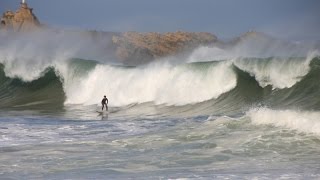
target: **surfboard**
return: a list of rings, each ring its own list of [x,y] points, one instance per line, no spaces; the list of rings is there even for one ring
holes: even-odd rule
[[[99,110],[95,111],[100,114],[108,113],[108,111],[97,111]]]

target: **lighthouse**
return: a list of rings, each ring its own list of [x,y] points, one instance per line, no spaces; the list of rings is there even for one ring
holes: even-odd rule
[[[27,6],[26,0],[22,0],[21,3],[21,8],[24,9],[29,9],[28,4]]]

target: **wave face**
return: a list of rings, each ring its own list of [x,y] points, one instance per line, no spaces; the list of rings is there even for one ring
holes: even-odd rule
[[[224,111],[232,111],[236,109],[243,112],[254,105],[282,108],[293,107],[309,110],[320,110],[320,89],[318,81],[320,74],[320,58],[313,55],[303,58],[238,58],[229,60],[175,64],[164,61],[136,67],[114,66],[89,60],[73,59],[68,61],[43,64],[24,63],[23,66],[17,65],[17,61],[1,61],[0,72],[0,92],[1,108],[35,106],[42,104],[50,106],[62,106],[68,104],[77,104],[86,105],[99,104],[101,97],[106,94],[109,98],[111,106],[125,106],[135,104],[151,103],[155,105],[180,107],[191,106],[200,113],[210,113],[224,109]]]
[[[62,107],[65,97],[65,96],[62,90],[62,84],[52,68],[48,68],[43,72],[43,76],[29,82],[25,82],[19,78],[10,78],[5,76],[4,70],[4,66],[0,63],[0,102],[1,100],[0,108],[23,108],[33,106],[33,107],[37,106],[41,106],[43,108],[47,107],[51,109],[51,108],[55,108]]]

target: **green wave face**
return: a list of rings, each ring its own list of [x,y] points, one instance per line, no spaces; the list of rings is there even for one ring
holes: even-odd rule
[[[29,82],[24,82],[18,78],[9,78],[5,76],[3,69],[3,64],[0,67],[0,102],[1,100],[0,108],[22,109],[29,108],[44,108],[42,109],[50,108],[62,108],[65,97],[63,90],[62,84],[59,78],[55,75],[54,69],[50,68],[46,69],[43,76],[36,80]]]

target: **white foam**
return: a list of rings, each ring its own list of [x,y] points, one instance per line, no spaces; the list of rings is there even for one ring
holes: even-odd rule
[[[129,69],[125,69],[106,65],[99,65],[86,77],[79,80],[75,80],[77,83],[70,82],[65,84],[65,90],[67,97],[66,103],[71,104],[95,104],[100,101],[102,96],[105,94],[110,98],[110,105],[120,106],[135,103],[153,102],[157,104],[180,105],[195,103],[204,101],[216,98],[223,93],[233,89],[236,85],[236,74],[232,71],[231,63],[227,62],[220,63],[217,65],[211,66],[206,70],[195,70],[186,65],[174,65],[164,62],[162,63],[156,63],[141,67]]]
[[[258,82],[261,87],[264,87],[271,84],[273,88],[289,88],[301,80],[303,76],[304,76],[308,73],[310,68],[309,64],[313,57],[308,57],[304,60],[298,59],[292,59],[284,58],[286,59],[279,58],[275,58],[268,60],[258,60],[238,59],[234,61],[235,65],[241,69],[245,71],[250,73]]]
[[[56,32],[52,31],[38,31],[34,33],[22,34],[9,34],[0,32],[0,63],[5,65],[4,69],[6,76],[13,78],[17,77],[25,81],[31,81],[41,77],[44,70],[49,67],[54,67],[58,64],[65,64],[65,62],[72,58],[93,59],[98,60],[102,59],[108,61],[106,53],[106,49],[101,50],[103,46],[99,44],[99,40],[94,41],[92,37],[87,33],[85,33],[70,31],[71,32],[63,31]]]
[[[317,53],[309,53],[304,60],[298,59],[291,59],[287,57],[268,59],[262,58],[261,60],[257,58],[252,60],[244,59],[241,55],[245,55],[247,54],[236,53],[236,50],[226,50],[220,49],[216,47],[208,48],[210,47],[201,47],[194,51],[192,55],[188,59],[189,62],[210,61],[219,61],[229,59],[229,61],[233,61],[236,66],[242,70],[247,72],[251,75],[255,77],[261,87],[265,87],[271,85],[273,89],[278,88],[289,88],[298,82],[308,73],[310,69],[309,64],[312,59],[317,56]],[[251,57],[249,53],[248,55],[243,57]]]
[[[314,51],[309,53],[305,59],[295,58],[297,59],[283,58],[274,58],[267,61],[255,60],[248,60],[238,59],[234,60],[234,64],[241,69],[249,73],[256,78],[260,86],[264,87],[270,84],[274,89],[278,88],[281,89],[286,88],[290,88],[298,82],[309,72],[310,68],[309,64],[313,58],[319,56],[319,51]]]
[[[278,127],[283,127],[302,132],[307,133],[312,133],[318,135],[320,135],[320,112],[305,111],[285,110],[274,110],[266,108],[256,108],[258,109],[249,110],[251,111],[247,112],[247,116],[251,118],[252,123],[253,123],[257,125],[272,125]]]
[[[236,66],[254,76],[261,86],[264,87],[270,84],[274,89],[279,88],[289,88],[301,80],[310,70],[309,63],[314,57],[319,56],[319,52],[309,45],[305,44],[297,45],[293,43],[283,42],[278,40],[258,39],[250,38],[244,40],[236,45],[228,48],[210,47],[200,47],[194,50],[192,54],[188,58],[187,62],[198,62],[217,61],[226,60],[233,61]],[[303,60],[299,59],[290,59],[290,57],[307,57]],[[248,59],[243,60],[243,57],[248,58],[256,58],[255,60],[248,61]],[[268,60],[265,59],[270,57],[279,57]],[[259,58],[265,61],[261,61],[257,58]]]
[[[189,68],[188,65],[173,65],[167,62],[154,63],[149,65],[130,69],[126,69],[104,65],[98,65],[93,71],[88,74],[75,75],[75,69],[68,65],[68,59],[76,57],[84,58],[91,55],[92,59],[103,56],[104,51],[95,51],[96,47],[90,38],[82,34],[72,33],[63,33],[42,32],[37,34],[10,36],[1,36],[0,47],[0,63],[4,64],[6,77],[18,77],[25,81],[31,81],[42,76],[45,69],[49,67],[54,67],[63,80],[64,88],[67,97],[66,104],[96,104],[104,94],[108,95],[111,104],[119,106],[135,103],[152,102],[158,104],[179,105],[190,104],[204,101],[219,97],[223,93],[227,92],[236,86],[236,75],[233,71],[231,65],[233,61],[221,61],[215,65],[211,65],[208,69],[199,71]],[[290,87],[300,80],[309,70],[309,63],[314,55],[310,55],[305,61],[278,61],[275,59],[265,66],[261,67],[260,62],[250,62],[246,64],[238,60],[234,61],[239,67],[255,76],[262,87],[270,84],[275,88],[283,88]],[[235,50],[230,51],[217,48],[202,47],[197,50],[187,59],[189,62],[196,61],[212,61],[220,58],[233,57],[239,57]]]
[[[173,65],[167,62],[154,63],[149,65],[130,69],[126,69],[107,65],[99,65],[92,71],[88,74],[76,74],[76,69],[68,63],[70,59],[76,57],[86,58],[85,52],[90,52],[95,55],[90,51],[92,43],[85,43],[88,39],[79,34],[73,35],[61,32],[57,33],[47,32],[38,32],[40,33],[8,37],[0,34],[1,38],[7,41],[0,41],[0,63],[4,64],[5,75],[12,78],[17,77],[27,82],[37,79],[42,76],[45,69],[49,67],[54,67],[57,73],[63,81],[64,90],[67,98],[65,103],[70,104],[96,104],[100,102],[101,98],[104,94],[108,95],[111,105],[115,105],[120,106],[134,103],[153,102],[158,104],[181,105],[200,102],[216,98],[223,93],[233,89],[236,85],[236,76],[232,69],[230,62],[222,62],[215,66],[211,66],[203,71],[189,68],[189,65]]]

